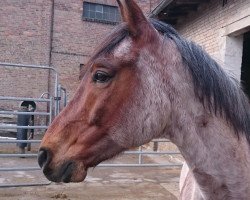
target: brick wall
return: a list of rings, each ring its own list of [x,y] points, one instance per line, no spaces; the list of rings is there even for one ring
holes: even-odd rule
[[[0,50],[1,48],[0,60],[6,62],[10,62],[31,64],[42,64],[46,65],[48,62],[48,53],[49,49],[48,45],[50,28],[50,22],[51,2],[43,0],[21,0],[17,1],[13,0],[8,0],[4,1],[1,1],[0,14]]]
[[[83,0],[54,0],[54,10],[52,48],[50,49],[51,14],[52,0],[22,0],[18,1],[12,0],[1,1],[0,14],[0,62],[22,63],[43,65],[47,65],[51,64],[58,71],[60,81],[67,90],[69,99],[71,98],[79,83],[79,68],[80,64],[85,64],[96,47],[103,39],[116,26],[94,22],[90,22],[82,20],[83,6]],[[221,30],[227,25],[238,19],[243,17],[250,5],[249,0],[228,0],[228,3],[223,7],[221,1],[211,0],[210,3],[204,4],[200,6],[197,12],[191,13],[186,17],[181,19],[181,23],[175,28],[183,35],[200,44],[203,48],[216,57],[220,51]],[[4,95],[34,97],[38,97],[42,92],[46,92],[48,87],[48,73],[40,71],[22,69],[18,70],[6,69],[0,68],[0,76],[1,86],[0,95]],[[147,16],[161,0],[137,0],[139,4]],[[90,2],[112,5],[116,5],[116,0],[87,0]],[[6,105],[0,104],[0,108]],[[50,50],[51,52],[51,60],[50,59]]]
[[[194,41],[203,47],[210,54],[220,60],[219,54],[220,54],[222,32],[223,28],[229,24],[242,18],[250,14],[247,10],[249,10],[250,4],[250,0],[228,0],[228,2],[223,8],[222,1],[215,0],[211,0],[210,3],[204,4],[199,7],[198,11],[190,14],[187,17],[180,19],[180,24],[176,28],[183,36],[188,38]]]
[[[69,99],[73,95],[79,83],[79,74],[80,64],[85,64],[93,52],[98,43],[102,42],[101,41],[115,26],[113,25],[101,23],[84,21],[82,18],[83,10],[83,1],[75,0],[70,1],[60,0],[56,0],[55,3],[54,26],[53,40],[52,53],[52,64],[56,69],[59,73],[60,81],[63,86],[66,87]],[[96,1],[87,1],[89,2],[102,3],[111,5],[115,5],[115,1],[108,1],[106,0],[100,1],[94,0]]]
[[[0,13],[0,62],[43,65],[52,65],[58,72],[60,82],[67,90],[69,100],[75,91],[79,83],[79,71],[80,64],[85,64],[93,52],[96,47],[111,30],[115,28],[115,25],[84,21],[82,18],[83,10],[83,0],[18,0],[8,0],[1,2]],[[50,75],[47,70],[37,70],[21,68],[22,69],[4,68],[0,67],[0,79],[1,85],[0,96],[37,97],[48,90],[48,83],[50,79],[50,91],[53,95],[53,83],[54,77]],[[139,4],[147,16],[161,0],[137,0]],[[18,103],[5,102],[0,101],[0,109],[9,109],[11,108],[18,109]],[[88,0],[88,2],[98,3],[112,5],[117,5],[115,0]],[[39,111],[47,108],[44,106],[39,106]],[[54,3],[54,16],[52,11],[53,1]],[[51,28],[53,23],[53,30]]]
[[[103,40],[105,36],[109,34],[115,27],[114,25],[95,22],[90,22],[82,20],[83,6],[83,1],[75,0],[70,1],[60,0],[55,0],[55,9],[53,41],[52,56],[52,65],[58,70],[60,77],[60,81],[63,86],[67,88],[68,95],[69,99],[74,93],[79,83],[79,70],[80,64],[85,64],[91,55],[98,44]],[[142,8],[146,15],[155,7],[160,0],[152,0],[150,5],[150,1],[146,0],[137,0],[141,8]],[[97,3],[111,5],[117,5],[115,0],[88,0],[87,2]]]
[[[21,0],[17,1],[13,0],[8,0],[6,1],[1,1],[0,14],[0,62],[5,62],[26,64],[47,65],[49,58],[49,48],[50,26],[51,2],[43,0]],[[32,97],[39,97],[42,93],[47,91],[48,75],[48,70],[35,70],[22,68],[18,69],[9,67],[4,68],[0,66],[0,81],[1,85],[0,96],[9,96]],[[0,108],[8,109],[12,107],[18,107],[18,102],[6,102],[0,101]]]

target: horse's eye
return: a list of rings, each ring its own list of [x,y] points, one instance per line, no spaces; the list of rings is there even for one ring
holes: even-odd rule
[[[96,82],[103,83],[108,82],[111,78],[111,74],[110,76],[107,72],[101,71],[96,71],[93,77],[93,81]]]

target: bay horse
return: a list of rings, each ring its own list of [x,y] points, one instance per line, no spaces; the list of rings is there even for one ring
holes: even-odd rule
[[[237,200],[250,199],[250,109],[248,99],[241,89],[238,83],[223,71],[221,67],[200,47],[182,38],[171,26],[156,20],[146,18],[137,4],[132,0],[117,0],[120,8],[123,21],[104,41],[86,65],[87,68],[75,95],[69,103],[53,121],[46,133],[42,141],[38,157],[38,162],[47,178],[55,182],[82,182],[86,177],[88,168],[96,166],[101,162],[113,157],[127,149],[145,144],[155,138],[167,138],[178,147],[186,162],[182,170],[180,183],[181,199]]]

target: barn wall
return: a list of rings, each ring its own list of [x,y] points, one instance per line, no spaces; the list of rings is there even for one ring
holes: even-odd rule
[[[1,2],[0,13],[0,62],[43,65],[51,65],[58,71],[60,83],[67,89],[68,95],[68,100],[72,97],[79,83],[80,64],[85,64],[96,47],[111,30],[115,28],[115,25],[93,22],[84,21],[82,18],[83,8],[83,0],[18,0],[6,0]],[[0,96],[34,97],[38,97],[49,89],[53,96],[53,77],[45,70],[39,70],[4,68],[0,67],[0,79],[1,85]],[[137,0],[146,15],[161,1],[159,0]],[[18,108],[18,104],[10,102],[6,102],[0,101],[0,109]],[[116,0],[88,0],[88,2],[92,2],[111,5],[116,5]],[[54,4],[54,14],[52,10]],[[50,81],[50,88],[48,86]]]
[[[229,0],[225,6],[222,5],[222,1],[214,0],[210,0],[210,3],[207,3],[200,6],[197,12],[190,13],[187,17],[180,19],[177,29],[183,36],[188,38],[194,41],[200,45],[211,55],[224,67],[230,70],[234,74],[237,79],[240,79],[242,55],[242,46],[243,42],[242,38],[242,34],[248,30],[250,26],[250,0]]]
[[[51,1],[41,0],[7,0],[5,1],[1,1],[0,12],[0,62],[43,65],[47,65],[49,60],[49,49],[51,6]],[[46,92],[48,88],[48,70],[34,70],[22,68],[18,69],[10,67],[5,67],[7,68],[0,67],[0,81],[1,87],[0,92],[0,96],[38,97],[44,92]],[[18,103],[0,101],[0,109],[8,109],[12,107],[18,107]]]

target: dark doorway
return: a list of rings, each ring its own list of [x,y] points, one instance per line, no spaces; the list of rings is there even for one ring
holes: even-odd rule
[[[243,87],[243,88],[245,92],[249,97],[250,99],[250,32],[248,32],[244,34],[243,47],[243,55],[242,62],[241,75],[241,79]]]

